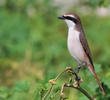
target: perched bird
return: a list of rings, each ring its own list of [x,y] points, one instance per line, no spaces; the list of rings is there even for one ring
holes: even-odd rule
[[[62,16],[60,16],[57,18],[64,20],[66,23],[68,27],[68,38],[67,43],[68,49],[72,57],[77,61],[80,66],[82,66],[86,65],[88,69],[89,69],[96,79],[97,82],[99,86],[102,93],[104,94],[104,90],[99,79],[98,78],[95,71],[92,59],[90,50],[88,44],[88,43],[85,36],[81,22],[81,21],[78,15],[69,13]]]

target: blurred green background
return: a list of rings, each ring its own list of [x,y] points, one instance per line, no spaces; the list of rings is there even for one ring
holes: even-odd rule
[[[69,53],[67,49],[67,26],[63,21],[59,21],[57,17],[67,12],[74,12],[78,14],[81,18],[85,33],[89,43],[93,57],[95,69],[104,87],[106,95],[104,96],[101,94],[97,84],[94,78],[87,69],[83,68],[80,72],[80,76],[85,81],[80,85],[84,88],[93,96],[99,100],[110,100],[110,13],[109,9],[110,4],[109,0],[68,0],[68,2],[61,0],[4,0],[0,0],[0,100],[40,100],[46,93],[50,86],[48,80],[55,78],[58,73],[64,70],[68,66],[74,67],[78,65],[72,58]],[[57,81],[57,85],[54,88],[52,92],[46,100],[59,100],[60,96],[60,88],[63,83],[68,81],[69,76],[70,75],[66,74],[61,77],[61,79]],[[89,100],[82,94],[74,89],[65,89],[65,95],[67,98],[67,100]]]

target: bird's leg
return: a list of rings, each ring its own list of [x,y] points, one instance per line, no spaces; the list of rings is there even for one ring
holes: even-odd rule
[[[79,66],[75,68],[68,67],[66,68],[66,72],[68,72],[74,75],[75,75],[75,82],[76,80],[79,84],[79,81],[81,81],[80,77],[78,75],[79,71],[81,67],[86,65],[86,63],[82,62],[84,63],[79,64]]]
[[[79,82],[81,80],[79,76],[78,75],[79,71],[81,67],[86,65],[86,63],[83,63],[79,64],[79,66],[75,68],[67,67],[66,70],[68,72],[74,75],[75,75],[75,80]]]
[[[78,73],[79,73],[80,68],[86,65],[86,63],[82,62],[84,63],[79,64],[79,66],[75,68],[75,72]]]

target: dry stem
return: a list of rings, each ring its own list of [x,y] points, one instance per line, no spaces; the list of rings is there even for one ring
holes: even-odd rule
[[[57,75],[55,79],[49,80],[50,84],[51,82],[51,87],[50,88],[43,98],[42,99],[42,100],[46,100],[47,96],[49,95],[52,90],[54,86],[55,84],[56,86],[56,82],[61,75],[65,72],[68,72],[75,76],[75,82],[72,84],[66,84],[66,83],[62,85],[61,91],[61,95],[60,100],[63,99],[64,99],[64,92],[63,94],[64,90],[64,87],[69,87],[74,88],[78,90],[82,93],[87,97],[88,97],[89,100],[94,100],[94,98],[89,95],[87,91],[80,87],[80,84],[81,80],[79,76],[78,75],[79,71],[81,66],[76,67],[78,68],[73,69],[70,67],[68,67],[63,71]]]
[[[51,87],[50,88],[46,94],[42,99],[43,100],[45,100],[50,93],[54,86],[55,85],[57,85],[53,83],[56,83],[57,79],[67,70],[65,70],[63,71],[57,75],[55,79],[49,80],[50,84],[51,82]]]

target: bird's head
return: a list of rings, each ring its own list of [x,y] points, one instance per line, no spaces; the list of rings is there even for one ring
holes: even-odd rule
[[[59,19],[64,20],[67,24],[70,29],[70,27],[74,27],[78,24],[81,23],[80,20],[79,16],[75,14],[68,13],[63,15],[58,17]]]

